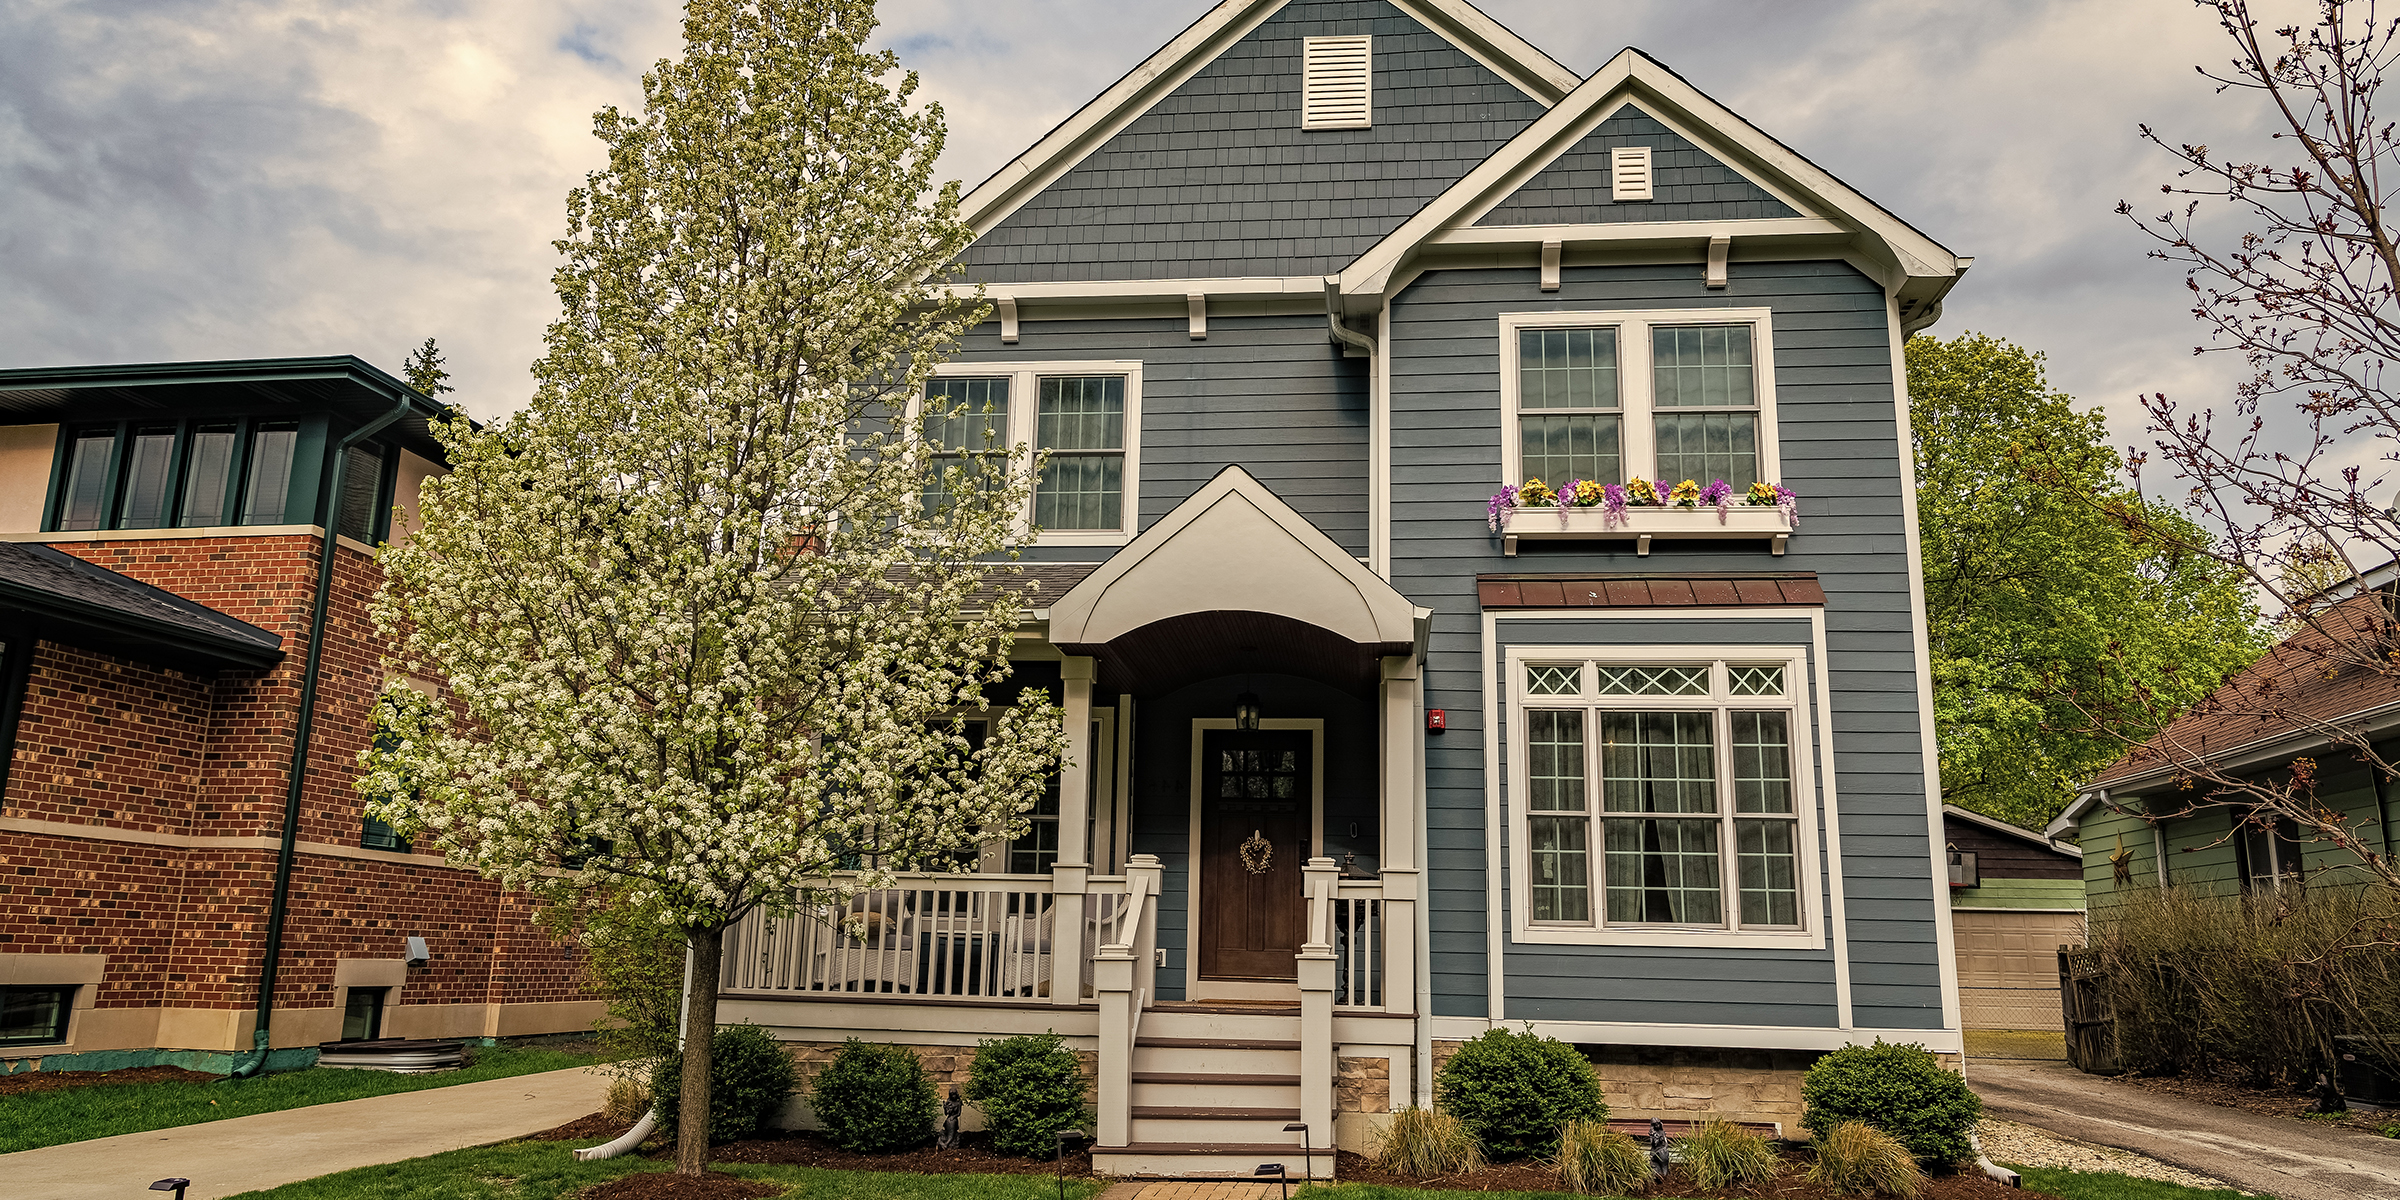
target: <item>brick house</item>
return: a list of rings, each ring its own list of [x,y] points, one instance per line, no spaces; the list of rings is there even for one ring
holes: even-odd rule
[[[426,422],[442,408],[357,358],[332,358],[0,371],[0,745],[0,1011],[0,1070],[98,1068],[164,1062],[222,1070],[267,1047],[277,1067],[305,1062],[315,1044],[342,1037],[495,1037],[588,1028],[599,1007],[579,991],[573,957],[533,926],[528,899],[413,849],[364,814],[350,783],[373,731],[383,648],[364,611],[377,579],[371,546],[406,533],[420,483],[443,467]],[[320,568],[332,566],[319,630]]]

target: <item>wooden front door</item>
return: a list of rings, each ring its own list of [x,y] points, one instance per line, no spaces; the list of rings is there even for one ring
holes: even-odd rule
[[[1303,868],[1309,855],[1313,813],[1311,739],[1309,731],[1205,731],[1202,745],[1200,879],[1200,976],[1209,979],[1279,981],[1296,979],[1295,956],[1304,937]],[[1250,845],[1249,863],[1244,861],[1244,845]]]

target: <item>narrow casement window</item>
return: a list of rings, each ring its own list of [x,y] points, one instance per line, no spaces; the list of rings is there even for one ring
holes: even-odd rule
[[[1364,128],[1372,124],[1372,52],[1370,36],[1304,38],[1303,128],[1313,130]]]
[[[1731,714],[1733,776],[1741,922],[1745,925],[1789,926],[1798,924],[1797,863],[1797,815],[1793,799],[1789,716],[1783,711],[1736,711]]]
[[[124,496],[117,527],[125,529],[145,529],[161,527],[167,523],[176,436],[176,429],[171,426],[138,427],[130,439],[124,483]]]
[[[238,431],[234,425],[201,425],[193,431],[185,468],[181,525],[187,528],[205,528],[225,525],[233,472]]]
[[[1719,830],[1714,738],[1707,712],[1606,712],[1602,718],[1602,757],[1608,919],[1613,922],[1717,925],[1723,920],[1718,840]]]
[[[104,528],[113,489],[110,473],[116,442],[114,431],[96,430],[77,433],[70,442],[65,485],[59,508],[58,529],[71,531],[96,530]]]
[[[1583,711],[1536,710],[1526,712],[1530,867],[1528,883],[1533,919],[1540,921],[1584,922],[1590,920],[1589,829]]]
[[[66,1039],[75,986],[12,986],[0,987],[0,1046],[19,1046],[63,1043]]]
[[[242,525],[280,525],[285,523],[298,430],[295,422],[261,425],[253,435],[250,450]]]
[[[1112,530],[1122,527],[1126,379],[1122,376],[1042,377],[1034,445],[1048,455],[1035,488],[1034,523],[1039,529],[1066,531]]]
[[[1008,444],[1010,379],[1004,376],[987,378],[953,377],[932,380],[927,383],[922,428],[931,463],[922,499],[928,512],[943,513],[959,501],[961,494],[981,490],[980,479],[988,473],[996,475],[1006,471],[1005,452]]]
[[[340,534],[361,542],[373,543],[378,516],[376,502],[381,493],[383,453],[380,447],[358,446],[347,450],[341,491],[337,529]]]
[[[1739,492],[1760,480],[1758,447],[1759,415],[1751,325],[1660,326],[1652,328],[1654,427],[1657,451],[1657,479],[1670,483],[1689,479],[1705,484],[1721,478]]]
[[[2302,882],[2302,848],[2297,821],[2254,812],[2242,825],[2242,852],[2249,887],[2254,890],[2270,890],[2284,886],[2299,886]]]
[[[1050,872],[1059,858],[1060,840],[1061,787],[1059,777],[1054,774],[1050,778],[1041,797],[1027,817],[1029,823],[1025,832],[1009,843],[1007,872],[1013,874],[1041,874]]]
[[[393,826],[372,816],[362,816],[361,848],[403,853],[411,852],[411,845]],[[401,734],[394,724],[397,713],[389,699],[378,701],[372,740],[375,751],[388,752],[396,750],[401,746]]]
[[[1527,328],[1519,332],[1519,418],[1523,475],[1557,486],[1576,480],[1620,481],[1622,423],[1616,328]]]
[[[1619,201],[1648,201],[1654,199],[1652,151],[1651,147],[1618,147],[1611,150],[1612,186],[1612,199]]]

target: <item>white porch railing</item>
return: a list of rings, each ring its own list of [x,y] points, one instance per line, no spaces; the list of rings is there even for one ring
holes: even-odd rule
[[[928,875],[903,875],[893,887],[863,892],[839,908],[782,915],[754,912],[726,932],[722,989],[729,991],[807,996],[911,997],[969,1001],[1080,1001],[1092,992],[1090,949],[1116,937],[1127,909],[1123,878],[1082,879],[1085,891],[1060,894],[1050,876]],[[1069,988],[1058,981],[1062,973],[1077,982]]]
[[[1338,880],[1330,898],[1329,920],[1335,954],[1334,1005],[1344,1009],[1383,1009],[1387,1003],[1383,967],[1386,957],[1382,882],[1378,880]]]

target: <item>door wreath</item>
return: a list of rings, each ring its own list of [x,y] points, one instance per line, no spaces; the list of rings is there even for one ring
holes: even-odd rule
[[[1272,870],[1273,844],[1263,837],[1262,831],[1255,829],[1250,838],[1239,845],[1238,852],[1241,863],[1250,874],[1261,874]]]

